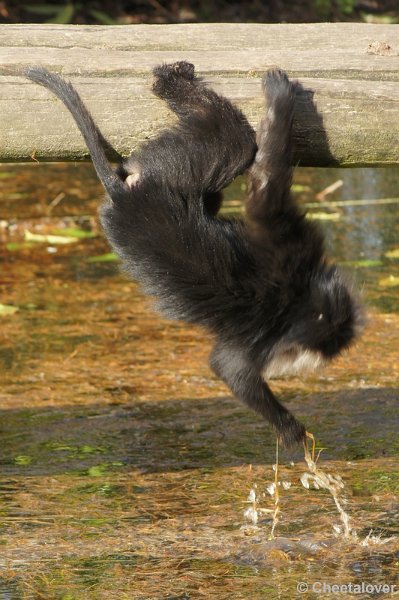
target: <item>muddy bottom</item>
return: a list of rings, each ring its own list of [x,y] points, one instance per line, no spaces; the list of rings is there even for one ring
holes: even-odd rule
[[[343,477],[338,499],[349,516],[351,535],[346,537],[335,502],[328,490],[302,485],[308,470],[301,447],[291,453],[280,449],[278,519],[271,536],[276,509],[275,480],[275,439],[268,425],[234,399],[206,365],[212,341],[203,330],[159,319],[136,285],[119,273],[118,265],[96,225],[95,211],[101,192],[90,169],[82,165],[79,183],[64,193],[74,167],[51,166],[47,170],[2,166],[0,205],[2,209],[0,256],[1,268],[0,327],[1,416],[0,435],[0,599],[217,599],[393,597],[393,585],[399,590],[399,482],[398,351],[399,343],[397,234],[399,227],[396,204],[310,209],[320,214],[334,256],[354,273],[369,309],[368,325],[355,347],[317,376],[272,381],[271,386],[281,399],[317,438],[317,465],[332,477]],[[238,192],[230,191],[225,213],[239,210]],[[309,195],[307,173],[303,173],[296,184]],[[257,511],[257,521],[247,517],[250,507]]]

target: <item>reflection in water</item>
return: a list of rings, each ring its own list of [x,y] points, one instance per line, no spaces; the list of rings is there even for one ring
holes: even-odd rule
[[[200,329],[164,321],[155,315],[135,284],[121,275],[94,218],[102,192],[90,165],[5,165],[0,168],[0,305],[19,309],[1,314],[0,367],[1,371],[0,488],[2,504],[0,519],[0,594],[7,598],[222,598],[295,598],[299,582],[397,584],[399,522],[398,353],[399,341],[398,286],[384,287],[380,281],[398,274],[398,259],[384,254],[398,248],[398,204],[351,205],[351,199],[399,197],[399,170],[297,170],[294,190],[302,204],[315,203],[315,194],[340,178],[345,183],[318,208],[312,206],[326,234],[330,254],[356,273],[371,311],[370,322],[358,345],[321,374],[275,382],[279,395],[316,436],[322,450],[319,467],[345,482],[346,510],[361,541],[369,537],[367,547],[331,531],[337,520],[336,506],[327,491],[304,488],[300,480],[309,472],[301,451],[280,454],[278,516],[275,503],[274,437],[264,423],[233,399],[206,366],[210,340]],[[239,213],[244,183],[240,180],[226,192],[225,214]],[[33,242],[23,238],[25,229],[41,236],[67,234],[74,243]],[[274,518],[278,518],[275,540],[268,540]],[[253,524],[242,528],[245,509]],[[348,201],[347,206],[327,206],[335,201]],[[325,218],[330,212],[338,212],[338,221]],[[387,543],[372,546],[379,538]]]
[[[340,217],[337,221],[325,221],[324,230],[329,251],[336,259],[349,268],[358,267],[359,271],[357,275],[358,285],[365,286],[369,292],[368,301],[386,311],[399,311],[398,287],[386,285],[382,282],[395,282],[394,276],[398,274],[398,261],[390,258],[385,254],[399,247],[399,169],[380,169],[350,169],[312,170],[311,177],[316,190],[325,187],[326,179],[323,184],[318,178],[327,175],[327,184],[337,179],[343,179],[343,186],[331,196],[326,199],[326,204],[335,200],[347,202],[345,206],[340,202],[329,210],[339,213]],[[376,200],[388,198],[391,203],[373,202],[362,205],[351,201],[360,199],[365,200]],[[307,176],[305,169],[299,169],[298,176],[299,180]],[[314,203],[308,194],[303,200]]]
[[[314,203],[313,192],[323,188],[331,182],[341,179],[344,185],[332,195],[326,198],[326,202],[337,200],[347,201],[348,205],[344,207],[333,208],[341,213],[341,220],[336,224],[326,223],[325,232],[330,250],[338,259],[346,261],[354,261],[364,258],[368,260],[382,259],[385,252],[398,242],[397,229],[398,225],[399,190],[399,169],[311,169],[311,174],[307,173],[310,169],[299,169],[296,176],[299,180],[311,178],[312,182],[311,192],[303,199]],[[398,203],[389,205],[381,204],[361,206],[352,205],[350,200],[363,199],[381,199],[383,198],[398,198]]]

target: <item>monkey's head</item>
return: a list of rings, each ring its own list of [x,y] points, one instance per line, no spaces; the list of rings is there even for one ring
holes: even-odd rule
[[[286,332],[275,346],[270,356],[265,369],[265,376],[270,377],[312,371],[323,366],[351,345],[363,323],[363,317],[359,302],[352,290],[350,284],[335,266],[329,266],[322,264],[312,275],[304,292],[294,300],[288,314]]]
[[[335,266],[329,266],[323,265],[313,276],[310,281],[308,309],[303,316],[303,324],[306,328],[300,334],[305,345],[310,348],[321,353],[325,360],[330,360],[350,346],[359,331],[363,321],[362,312],[357,298],[352,288],[351,284]]]
[[[330,360],[350,346],[357,334],[362,323],[362,315],[359,303],[349,283],[336,266],[322,265],[312,274],[307,291],[299,300],[294,310],[296,314],[292,314],[292,325],[288,335],[294,340],[305,348],[319,353],[325,362]]]

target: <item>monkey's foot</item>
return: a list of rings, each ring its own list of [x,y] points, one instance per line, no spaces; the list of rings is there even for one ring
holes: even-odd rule
[[[153,90],[154,94],[163,99],[176,99],[180,97],[182,93],[186,94],[189,88],[189,84],[195,80],[195,70],[194,65],[185,61],[180,61],[173,63],[160,65],[154,68],[153,72],[154,76]]]

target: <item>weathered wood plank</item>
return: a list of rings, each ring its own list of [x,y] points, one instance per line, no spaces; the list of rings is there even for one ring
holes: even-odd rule
[[[16,75],[17,71],[26,65],[40,64],[60,73],[73,81],[105,134],[121,154],[127,154],[137,145],[171,122],[171,116],[163,104],[151,94],[151,69],[160,62],[185,59],[194,62],[198,71],[213,87],[233,100],[243,109],[255,127],[263,110],[260,76],[268,67],[279,65],[314,93],[314,98],[324,123],[310,110],[306,93],[299,98],[295,128],[297,147],[295,161],[305,165],[370,165],[399,164],[399,25],[325,24],[299,25],[208,24],[204,25],[151,25],[114,27],[88,26],[10,25],[0,26],[0,161],[29,160],[33,154],[38,160],[73,160],[87,158],[87,150],[71,118],[60,102],[46,90]],[[373,41],[389,45],[381,48],[382,54],[369,53],[368,48]]]

